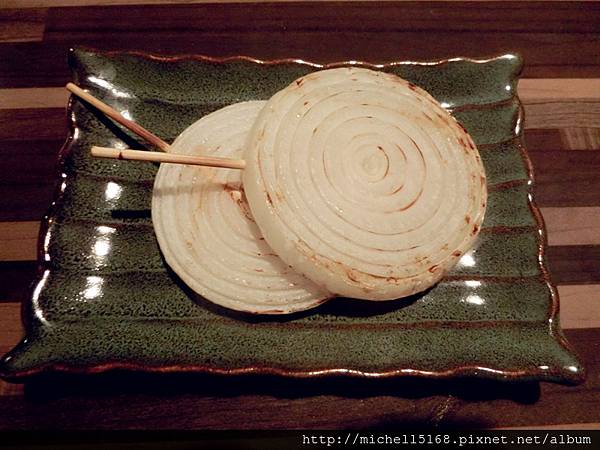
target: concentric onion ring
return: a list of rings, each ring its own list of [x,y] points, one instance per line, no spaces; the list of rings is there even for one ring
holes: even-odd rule
[[[360,68],[340,68],[313,73],[297,80],[271,98],[259,115],[248,137],[245,154],[247,165],[242,179],[252,213],[268,243],[288,265],[336,295],[374,300],[394,299],[425,290],[439,280],[472,245],[483,221],[487,194],[484,170],[478,152],[466,131],[425,91],[393,75]]]
[[[292,270],[278,258],[264,240],[249,211],[242,186],[240,171],[162,163],[155,180],[152,203],[152,218],[158,242],[167,263],[189,287],[207,299],[222,306],[241,311],[270,314],[287,313],[311,308],[323,302],[331,295]],[[172,145],[172,152],[191,155],[199,153],[199,146],[208,150],[204,155],[239,158],[248,132],[265,102],[255,101],[232,105],[204,117],[185,130]]]

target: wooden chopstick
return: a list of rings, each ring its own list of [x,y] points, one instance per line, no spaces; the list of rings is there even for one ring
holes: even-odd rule
[[[121,149],[93,146],[90,151],[93,156],[105,158],[113,158],[125,160],[145,161],[154,162],[183,164],[225,168],[234,169],[245,169],[245,161],[233,159],[216,157],[183,155],[171,153],[162,153],[158,152]]]
[[[78,97],[84,100],[92,105],[108,116],[148,142],[166,152],[170,151],[169,150],[170,145],[158,137],[138,124],[124,117],[124,116],[114,109],[72,83],[68,83],[65,88]]]
[[[246,161],[234,159],[214,157],[178,155],[173,154],[166,158],[166,155],[153,152],[129,150],[124,150],[102,147],[93,147],[91,152],[93,156],[131,160],[199,165],[235,169],[244,169]],[[170,145],[152,133],[133,121],[126,118],[114,109],[72,83],[68,83],[65,88],[78,97],[84,100],[95,107],[106,115],[125,127],[148,142],[157,147],[166,153],[170,152]]]

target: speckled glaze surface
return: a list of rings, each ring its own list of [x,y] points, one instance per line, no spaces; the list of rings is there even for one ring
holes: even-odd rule
[[[585,371],[559,330],[558,299],[545,267],[543,222],[531,196],[532,172],[522,139],[523,112],[515,92],[522,61],[517,56],[508,55],[486,60],[455,59],[434,63],[397,63],[376,67],[396,74],[426,89],[464,125],[478,145],[486,169],[489,194],[487,214],[476,245],[444,280],[425,293],[402,301],[377,302],[337,299],[310,311],[277,318],[238,314],[215,306],[192,294],[165,265],[156,242],[150,218],[150,201],[156,165],[90,158],[90,145],[143,148],[142,143],[81,103],[71,98],[68,113],[72,131],[61,153],[55,202],[44,220],[40,239],[39,274],[22,309],[27,335],[0,363],[0,376],[13,380],[45,370],[96,372],[114,368],[166,371],[194,371],[227,374],[256,372],[303,377],[337,374],[374,377],[412,375],[429,377],[468,376],[577,383],[583,381]],[[229,104],[245,100],[265,99],[297,77],[320,68],[316,65],[292,60],[265,63],[245,58],[218,60],[191,56],[165,58],[131,53],[104,53],[79,48],[68,55],[76,83],[169,142],[201,116]]]

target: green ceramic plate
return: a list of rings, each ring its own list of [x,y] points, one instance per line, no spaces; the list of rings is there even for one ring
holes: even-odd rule
[[[517,56],[508,55],[488,60],[455,59],[436,63],[397,63],[378,68],[398,74],[431,92],[466,127],[478,145],[486,167],[489,186],[488,212],[476,247],[464,257],[452,273],[434,288],[409,300],[378,303],[338,299],[308,312],[278,318],[233,314],[191,294],[163,263],[150,220],[150,203],[155,164],[93,159],[87,154],[92,145],[144,148],[137,140],[77,100],[69,102],[71,133],[61,154],[57,194],[41,233],[39,276],[24,307],[27,337],[1,361],[0,374],[10,380],[46,370],[94,372],[115,368],[167,371],[193,371],[229,374],[253,372],[305,377],[333,374],[361,376],[392,376],[411,375],[434,377],[465,375],[498,379],[530,379],[574,383],[583,381],[583,369],[559,330],[557,291],[550,285],[544,257],[545,237],[539,212],[531,202],[531,169],[522,141],[523,110],[515,93],[521,61]],[[294,61],[261,62],[245,58],[216,60],[200,57],[163,58],[139,54],[74,50],[69,54],[75,82],[168,141],[201,116],[229,104],[249,99],[266,99],[299,76],[318,69],[317,65]]]

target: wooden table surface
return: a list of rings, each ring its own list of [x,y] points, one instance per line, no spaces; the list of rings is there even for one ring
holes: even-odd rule
[[[362,428],[402,426],[600,428],[600,2],[437,2],[327,3],[321,2],[239,3],[107,1],[97,0],[3,0],[0,5],[0,298],[0,353],[4,353],[21,338],[20,301],[26,297],[34,272],[38,223],[50,203],[56,155],[67,133],[65,111],[67,93],[62,87],[70,79],[65,57],[69,47],[81,44],[110,50],[131,49],[167,54],[197,53],[218,56],[245,54],[261,58],[297,57],[320,62],[354,59],[381,62],[406,59],[426,60],[456,56],[482,56],[519,51],[526,63],[518,91],[526,107],[526,142],[536,171],[536,198],[546,221],[549,239],[549,266],[561,298],[561,322],[568,338],[580,354],[588,371],[587,382],[576,387],[542,383],[502,384],[487,382],[428,382],[409,380],[294,380],[266,377],[229,378],[183,375],[148,375],[121,373],[79,377],[49,376],[23,385],[0,382],[0,429],[64,428]]]

